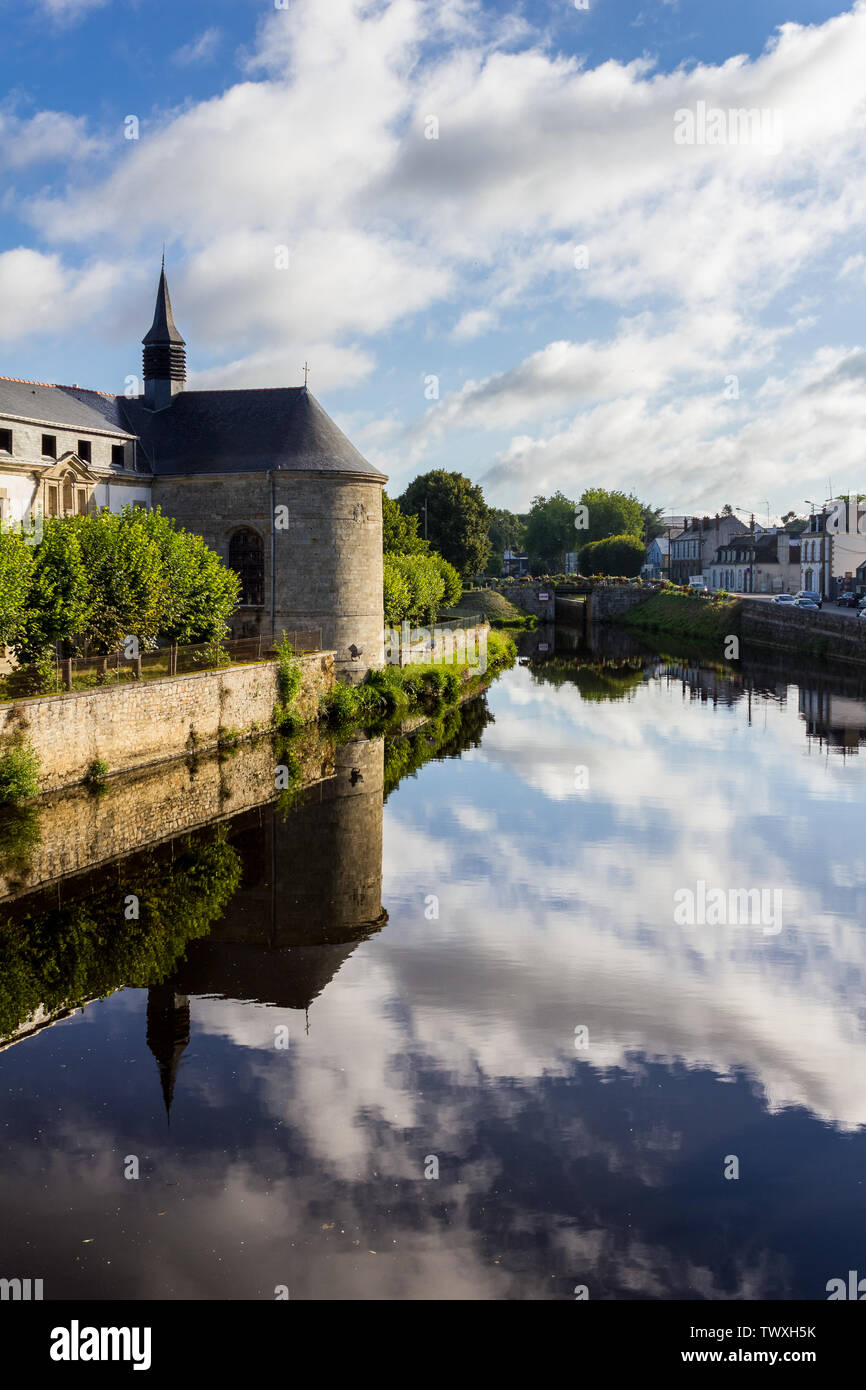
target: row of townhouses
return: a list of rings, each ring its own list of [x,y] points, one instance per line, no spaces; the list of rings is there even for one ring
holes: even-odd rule
[[[811,515],[803,532],[775,526],[746,525],[736,516],[670,518],[666,532],[648,545],[644,576],[650,579],[668,579],[675,584],[686,584],[700,575],[710,590],[762,594],[795,593],[801,590],[818,592],[824,599],[833,600],[843,591],[866,592],[866,511],[854,498],[838,499]]]

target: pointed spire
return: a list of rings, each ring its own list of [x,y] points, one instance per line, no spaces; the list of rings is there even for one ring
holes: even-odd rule
[[[170,983],[150,987],[148,991],[146,1043],[157,1062],[162,1093],[169,1126],[171,1107],[180,1059],[189,1042],[190,1032],[189,1000],[186,996],[176,994]]]
[[[172,309],[165,271],[164,252],[152,326],[142,341],[145,346],[173,344],[185,346],[185,342],[175,324]]]
[[[161,270],[152,325],[143,340],[143,373],[145,388],[145,402],[151,409],[161,409],[171,404],[173,396],[184,389],[186,374],[185,343],[174,321],[166,275],[163,249]]]

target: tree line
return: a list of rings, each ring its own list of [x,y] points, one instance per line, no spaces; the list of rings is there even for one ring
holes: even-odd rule
[[[200,537],[180,529],[157,509],[150,511],[125,507],[119,515],[104,509],[91,515],[45,519],[42,541],[34,547],[15,529],[0,529],[0,643],[11,648],[20,666],[37,670],[53,658],[58,643],[63,643],[68,655],[113,653],[131,636],[136,637],[141,651],[154,650],[161,641],[185,644],[223,639],[228,631],[228,618],[239,602],[240,579]]]
[[[505,550],[527,555],[530,572],[566,572],[566,556],[576,555],[579,572],[638,575],[644,562],[646,545],[664,532],[663,510],[642,502],[633,494],[596,487],[585,489],[576,501],[558,491],[551,496],[534,496],[528,512],[518,513],[487,505],[481,487],[459,473],[433,469],[415,479],[396,500],[385,497],[384,546],[387,558],[389,550],[410,554],[435,552],[448,562],[463,581],[485,574],[497,576],[502,572]],[[418,532],[424,526],[427,542]]]

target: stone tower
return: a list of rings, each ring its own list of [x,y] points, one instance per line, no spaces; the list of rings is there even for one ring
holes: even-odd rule
[[[382,490],[387,478],[363,458],[306,387],[203,391],[186,390],[185,342],[176,327],[163,263],[152,326],[144,339],[144,395],[120,402],[124,420],[136,438],[139,463],[151,474],[151,501],[185,528],[199,534],[241,577],[241,600],[231,628],[234,637],[263,635],[278,641],[281,632],[320,631],[322,649],[334,651],[337,672],[353,682],[384,661],[383,624]]]

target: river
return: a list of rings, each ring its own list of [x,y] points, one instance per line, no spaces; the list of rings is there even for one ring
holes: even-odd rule
[[[5,1274],[44,1279],[44,1298],[291,1299],[825,1299],[827,1281],[866,1266],[861,1230],[866,1198],[866,875],[859,843],[866,801],[866,691],[861,680],[745,662],[734,670],[660,656],[618,638],[596,653],[538,651],[544,633],[523,639],[527,657],[461,713],[397,743],[358,737],[339,747],[301,795],[247,806],[220,781],[220,815],[188,836],[148,831],[155,843],[52,883],[39,865],[39,831],[6,844],[17,865],[1,915],[0,1192]],[[126,819],[91,799],[106,854]],[[226,766],[238,785],[251,785],[244,748]]]

